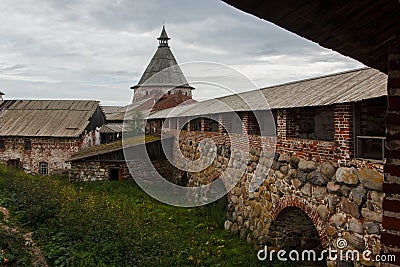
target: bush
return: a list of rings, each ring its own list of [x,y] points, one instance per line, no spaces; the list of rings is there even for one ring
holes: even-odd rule
[[[0,189],[6,199],[3,203],[11,209],[13,218],[18,222],[34,232],[34,239],[45,254],[50,266],[244,266],[259,266],[256,252],[243,241],[231,235],[222,228],[225,220],[226,203],[224,199],[200,208],[181,208],[165,205],[149,197],[133,181],[117,182],[91,182],[70,184],[66,178],[37,176],[33,176],[9,170],[0,166]],[[25,255],[16,253],[16,258],[23,260]]]
[[[0,233],[0,266],[32,266],[30,259],[30,255],[28,249],[25,247],[23,238],[19,234],[11,233],[1,228]]]

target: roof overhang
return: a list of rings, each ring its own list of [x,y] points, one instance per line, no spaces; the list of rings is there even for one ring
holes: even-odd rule
[[[275,24],[301,36],[318,43],[324,47],[332,49],[344,55],[349,56],[363,63],[368,66],[375,68],[383,72],[387,73],[388,43],[400,35],[400,4],[399,0],[376,1],[376,0],[351,1],[347,0],[299,0],[295,1],[289,0],[270,1],[256,0],[222,0],[225,2],[243,11],[269,21]]]
[[[129,137],[122,140],[118,140],[113,142],[90,147],[79,150],[79,151],[66,160],[68,162],[78,161],[93,157],[102,155],[121,150],[128,148],[134,147],[162,140],[159,136],[153,136],[147,135],[145,136],[141,135],[134,137]]]

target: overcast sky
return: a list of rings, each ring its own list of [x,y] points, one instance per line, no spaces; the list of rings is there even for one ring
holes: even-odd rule
[[[170,0],[166,1],[154,0],[19,0],[1,0],[0,6],[0,91],[6,93],[5,99],[99,99],[103,105],[127,105],[131,100],[133,93],[129,88],[136,83],[156,50],[158,44],[156,39],[159,35],[164,20],[168,34],[171,38],[170,46],[179,63],[198,61],[211,61],[227,65],[237,69],[254,81],[258,87],[262,87],[362,67],[362,64],[295,35],[270,23],[235,9],[220,1],[212,0]],[[193,96],[198,100],[215,97],[227,93],[221,90],[212,92],[197,87]]]

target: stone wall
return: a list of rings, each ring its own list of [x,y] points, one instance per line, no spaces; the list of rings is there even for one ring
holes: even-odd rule
[[[39,173],[39,163],[44,162],[48,163],[48,174],[59,174],[68,172],[71,166],[69,162],[65,162],[70,156],[82,148],[99,144],[98,131],[90,131],[84,133],[81,137],[73,138],[36,137],[1,137],[1,139],[4,143],[4,148],[0,150],[0,163],[6,164],[10,160],[20,160],[22,169],[29,173]],[[25,141],[30,141],[31,145],[30,149],[25,149]]]
[[[249,179],[245,175],[235,188],[229,193],[229,205],[225,228],[247,240],[251,244],[258,246],[265,244],[274,247],[286,246],[305,249],[313,246],[318,247],[313,236],[303,236],[304,231],[298,231],[298,224],[291,225],[285,223],[285,216],[292,216],[292,218],[299,218],[299,224],[303,219],[296,212],[306,214],[313,224],[308,229],[315,228],[322,247],[335,249],[336,241],[338,237],[346,239],[350,249],[354,248],[358,250],[370,249],[375,255],[379,254],[380,244],[380,236],[382,228],[383,174],[377,170],[366,167],[359,169],[352,167],[338,167],[337,163],[327,162],[319,164],[294,157],[290,157],[286,154],[281,154],[273,164],[271,169],[263,180],[262,184],[253,194],[247,190]],[[288,212],[287,208],[295,208],[299,211]],[[281,224],[273,224],[279,217]],[[282,219],[282,212],[286,212]]]
[[[291,246],[303,249],[313,247],[319,249],[335,248],[336,242],[339,237],[346,239],[350,249],[354,248],[360,250],[369,249],[378,255],[380,247],[380,239],[382,228],[383,174],[382,164],[373,163],[353,159],[345,166],[340,165],[337,161],[307,160],[313,157],[300,153],[295,155],[281,152],[284,148],[279,149],[273,158],[264,157],[269,151],[264,149],[268,139],[258,136],[249,136],[251,148],[248,162],[244,161],[245,155],[239,151],[231,151],[231,144],[228,136],[219,133],[205,132],[181,132],[178,145],[183,155],[190,160],[195,160],[200,157],[198,146],[199,142],[205,138],[211,138],[216,145],[217,156],[210,166],[201,172],[185,173],[188,180],[188,186],[197,186],[209,183],[216,179],[231,165],[245,171],[238,184],[232,189],[228,195],[229,204],[225,228],[233,233],[238,235],[257,247],[266,244],[277,247],[284,246]],[[261,182],[261,186],[254,192],[249,192],[249,187],[254,181]],[[301,232],[298,224],[288,224],[294,217],[296,222],[304,222],[304,228]],[[210,149],[205,157],[212,154]],[[272,165],[271,169],[267,168]]]
[[[69,174],[70,181],[74,182],[75,181],[101,181],[110,180],[110,169],[115,168],[121,169],[122,179],[130,179],[131,177],[129,171],[125,162],[121,163],[115,163],[99,161],[80,161],[76,162],[72,162],[71,167]]]
[[[69,173],[70,181],[101,181],[110,180],[110,169],[120,169],[121,173],[121,180],[125,180],[132,179],[131,175],[126,162],[118,162],[96,161],[75,161],[71,163],[71,169]],[[176,172],[171,164],[166,160],[155,160],[151,162],[156,171],[160,174],[167,179],[172,180]],[[131,169],[134,170],[135,174],[141,177],[152,177],[152,172],[155,170],[149,166],[149,165],[142,161],[129,161],[128,163]]]
[[[70,168],[70,164],[66,162],[66,159],[70,157],[72,154],[77,152],[80,147],[81,143],[80,139],[76,138],[19,138],[8,137],[1,140],[4,140],[4,149],[0,149],[0,162],[6,165],[9,160],[20,160],[23,170],[30,173],[39,173],[39,163],[44,162],[48,163],[48,168],[49,174],[64,172]],[[25,141],[31,141],[31,148],[27,150],[25,148]]]

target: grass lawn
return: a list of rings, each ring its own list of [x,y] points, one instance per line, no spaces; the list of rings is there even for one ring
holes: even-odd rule
[[[11,210],[10,223],[33,232],[33,238],[46,257],[49,266],[284,266],[277,264],[257,261],[255,251],[243,241],[222,229],[225,218],[226,204],[223,200],[201,208],[179,208],[163,204],[151,198],[132,181],[120,182],[105,182],[69,183],[65,177],[53,177],[33,176],[10,170],[0,165],[0,204]],[[30,266],[30,256],[20,239],[1,230],[0,245],[0,265],[13,266]],[[3,263],[5,257],[8,263]]]

